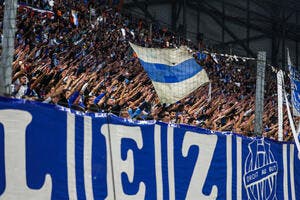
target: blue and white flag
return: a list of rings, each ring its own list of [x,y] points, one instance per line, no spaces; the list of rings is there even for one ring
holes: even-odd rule
[[[296,116],[300,116],[300,81],[295,79],[293,79],[291,80],[292,86],[292,96],[293,110],[293,114]]]
[[[131,46],[136,53],[142,65],[150,78],[159,98],[162,103],[174,103],[181,99],[185,97],[196,89],[200,86],[210,81],[205,70],[199,65],[197,63],[190,52],[188,51],[186,47],[181,47],[177,49],[169,49],[147,48],[141,47],[130,43]]]
[[[289,55],[288,56],[288,64],[290,72],[291,90],[291,100],[293,107],[293,115],[296,116],[300,116],[300,80],[298,75],[297,77],[297,74],[296,69],[292,66],[291,61]]]

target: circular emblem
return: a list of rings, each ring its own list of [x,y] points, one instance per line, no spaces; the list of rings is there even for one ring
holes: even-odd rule
[[[246,159],[244,169],[244,173],[243,180],[245,188],[247,192],[248,199],[255,200],[270,200],[277,199],[276,194],[276,186],[277,180],[278,166],[277,161],[275,161],[274,157],[270,149],[270,144],[264,141],[264,139],[258,139],[248,144],[249,153]]]

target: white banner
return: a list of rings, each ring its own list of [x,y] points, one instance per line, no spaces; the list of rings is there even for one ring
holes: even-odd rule
[[[130,121],[111,114],[100,113],[86,114],[71,110],[67,112],[58,106],[35,102],[13,99],[7,99],[0,97],[0,200],[78,200],[82,199],[93,200],[148,200],[217,199],[238,200],[242,199],[271,200],[300,200],[300,184],[298,180],[300,169],[300,161],[297,157],[294,142],[280,142],[265,138],[251,138],[230,132],[217,132],[197,127],[186,126],[182,127],[172,127],[165,123],[153,121]]]

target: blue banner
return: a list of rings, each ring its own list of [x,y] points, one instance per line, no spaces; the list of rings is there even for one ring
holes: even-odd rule
[[[297,157],[298,153],[293,143],[282,143],[264,138],[249,138],[235,134],[214,132],[204,129],[181,125],[175,126],[158,122],[131,121],[106,114],[94,114],[86,115],[67,111],[63,108],[50,105],[19,100],[5,99],[0,99],[0,199],[10,200],[23,199],[40,200],[85,199],[89,200],[114,199],[177,199],[283,199],[300,199],[300,181],[295,177],[300,177],[300,161]]]

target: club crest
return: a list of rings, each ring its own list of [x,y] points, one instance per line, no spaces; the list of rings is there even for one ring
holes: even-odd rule
[[[248,144],[249,153],[246,159],[244,169],[244,173],[243,180],[245,188],[247,192],[248,199],[255,200],[277,200],[276,193],[276,187],[278,170],[278,166],[277,162],[274,158],[273,154],[270,149],[270,144],[264,141],[264,139],[258,139]]]

